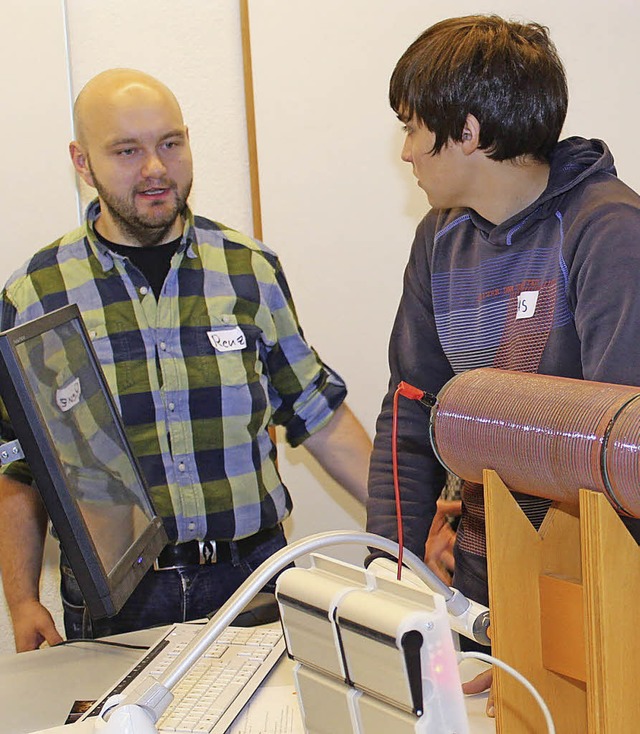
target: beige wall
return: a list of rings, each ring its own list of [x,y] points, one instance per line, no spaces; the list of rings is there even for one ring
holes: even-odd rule
[[[0,242],[0,281],[4,281],[16,267],[22,263],[37,244],[49,242],[58,233],[72,227],[77,221],[72,169],[67,164],[66,146],[70,136],[70,123],[64,26],[60,3],[6,0],[0,6],[0,23],[3,29],[0,57],[2,72],[2,113],[0,120],[3,148],[0,182],[0,209],[3,225],[3,236]],[[33,24],[33,16],[37,11],[39,18],[38,27]],[[47,31],[38,30],[36,40],[33,33],[36,27]]]
[[[423,28],[444,16],[483,11],[534,19],[549,25],[567,65],[572,95],[566,133],[602,137],[610,143],[624,178],[640,189],[640,154],[633,138],[636,89],[640,88],[636,33],[640,12],[635,0],[610,0],[604,12],[595,0],[497,0],[493,2],[392,0],[250,0],[265,240],[281,254],[308,339],[350,383],[350,403],[371,434],[386,381],[386,345],[401,286],[401,277],[414,228],[426,205],[406,166],[400,164],[401,129],[386,103],[386,87],[395,59]],[[0,248],[0,280],[4,280],[29,253],[76,224],[78,216],[72,170],[65,151],[71,133],[69,101],[90,76],[109,66],[136,66],[157,75],[174,89],[184,108],[195,154],[196,180],[192,203],[199,212],[250,232],[251,218],[241,62],[238,0],[59,0],[5,0],[0,7],[2,24],[3,114],[0,118],[4,158],[0,206],[5,226]],[[360,526],[364,515],[300,452],[281,450],[281,466],[297,506],[288,531],[293,538],[323,529]],[[55,552],[44,578],[43,598],[57,610]],[[0,614],[0,652],[14,649],[8,619]]]

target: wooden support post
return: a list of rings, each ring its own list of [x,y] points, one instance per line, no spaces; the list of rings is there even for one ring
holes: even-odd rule
[[[596,734],[631,734],[640,730],[640,640],[638,605],[640,601],[640,549],[614,510],[602,494],[581,490],[580,505],[583,528],[582,558],[585,599],[585,636],[587,652],[588,732]]]
[[[531,681],[545,699],[551,711],[558,732],[564,734],[587,734],[585,684],[546,669],[543,664],[542,613],[539,581],[542,574],[554,574],[559,578],[580,582],[579,524],[575,511],[553,506],[538,533],[523,513],[512,495],[494,471],[487,471],[484,476],[490,606],[493,654],[513,667]],[[521,684],[503,671],[496,670],[494,674],[497,730],[504,734],[540,734],[546,731],[544,718],[536,702]]]
[[[550,708],[558,734],[633,734],[640,725],[640,695],[636,692],[640,674],[640,637],[636,625],[636,605],[640,597],[640,550],[603,494],[581,490],[580,508],[554,504],[537,533],[495,471],[484,472],[490,609],[493,654],[519,671],[533,683]],[[495,669],[495,681],[497,730],[501,734],[540,734],[547,729],[537,703],[520,683],[503,671]]]

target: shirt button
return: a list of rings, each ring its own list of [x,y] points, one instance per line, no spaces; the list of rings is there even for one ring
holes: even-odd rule
[[[162,351],[166,350],[166,343],[162,341],[162,342],[159,343],[159,346]]]
[[[184,472],[186,469],[185,465],[182,461],[178,464],[178,468],[180,472]]]
[[[175,403],[171,402],[168,404],[168,408],[170,411],[174,411],[175,409]]]
[[[225,314],[226,315],[222,315],[221,320],[224,324],[228,324],[230,322],[230,318],[229,316]]]
[[[194,522],[190,522],[188,525],[188,529],[191,530],[193,530],[195,528],[195,524]]]
[[[145,286],[143,286],[139,288],[140,294],[145,295],[148,293],[148,288]]]

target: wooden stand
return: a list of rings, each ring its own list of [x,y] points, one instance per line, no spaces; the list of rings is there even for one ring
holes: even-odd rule
[[[640,549],[602,493],[580,490],[580,508],[554,504],[537,533],[495,471],[486,470],[484,477],[492,654],[515,668],[533,683],[549,706],[558,734],[633,734],[640,729]],[[501,734],[542,734],[548,730],[539,706],[522,684],[503,671],[494,668],[497,731]]]

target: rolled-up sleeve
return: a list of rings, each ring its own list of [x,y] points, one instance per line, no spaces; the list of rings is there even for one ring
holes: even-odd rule
[[[341,377],[321,360],[318,354],[307,342],[300,326],[287,282],[279,261],[275,270],[275,286],[270,290],[269,297],[274,333],[268,348],[267,363],[269,374],[270,398],[273,410],[272,422],[284,426],[288,443],[293,446],[301,444],[311,435],[326,425],[347,395],[346,385]]]

